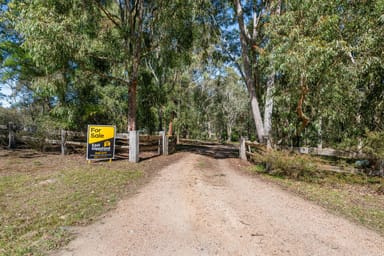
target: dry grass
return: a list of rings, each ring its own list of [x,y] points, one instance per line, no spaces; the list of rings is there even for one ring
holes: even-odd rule
[[[127,194],[136,190],[137,186],[149,179],[159,168],[172,162],[173,157],[167,158],[159,157],[156,161],[150,160],[137,164],[133,164],[126,161],[102,162],[87,164],[83,156],[76,155],[63,157],[56,155],[45,155],[31,151],[17,151],[13,152],[0,150],[0,255],[43,255],[66,244],[71,238],[75,226],[84,225],[94,221],[98,216],[115,207],[117,202]]]

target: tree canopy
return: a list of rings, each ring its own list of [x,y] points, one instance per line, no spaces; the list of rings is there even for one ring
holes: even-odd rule
[[[295,145],[359,147],[367,134],[383,132],[384,124],[384,42],[384,1],[341,1],[277,0],[265,1],[167,0],[151,1],[141,0],[125,1],[73,0],[63,1],[29,0],[21,1],[3,0],[1,4],[0,31],[0,85],[10,84],[17,101],[12,107],[24,115],[25,125],[36,125],[46,122],[65,128],[84,130],[87,124],[116,124],[119,131],[138,130],[148,133],[165,130],[185,137],[235,141],[241,136],[281,145]]]

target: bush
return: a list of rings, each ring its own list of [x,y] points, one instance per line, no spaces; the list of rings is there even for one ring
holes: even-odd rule
[[[0,125],[6,125],[10,122],[12,122],[17,126],[19,127],[22,126],[22,115],[15,109],[11,109],[0,107]]]
[[[373,168],[364,171],[369,175],[374,176],[379,176],[384,177],[384,132],[367,132],[365,141],[364,152],[370,154],[374,158],[370,160],[370,164]]]
[[[39,125],[29,130],[22,130],[17,133],[16,138],[24,138],[17,143],[25,143],[29,149],[30,148],[41,151],[44,151],[44,147],[46,144],[45,139],[50,138],[48,139],[53,139],[60,140],[60,134],[57,132],[60,131],[60,124],[57,123],[47,118],[41,118],[37,121]]]
[[[384,158],[384,132],[367,132],[366,135],[364,151],[369,154],[373,155],[375,158],[382,159]]]
[[[253,162],[259,165],[264,165],[264,171],[274,176],[292,178],[298,180],[302,180],[313,181],[318,178],[319,178],[320,174],[317,164],[312,160],[310,156],[302,155],[280,151],[272,151],[262,154],[258,154],[252,157]]]

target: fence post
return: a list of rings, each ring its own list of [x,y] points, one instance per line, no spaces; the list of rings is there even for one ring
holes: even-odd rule
[[[15,140],[15,128],[13,122],[9,122],[8,124],[9,140],[8,148],[11,149],[15,148],[16,145]]]
[[[160,137],[158,141],[158,152],[157,150],[158,155],[161,155],[162,153],[162,135],[160,131],[159,134]]]
[[[161,131],[160,134],[160,135],[162,138],[162,154],[164,155],[168,155],[168,136],[167,136],[165,131]]]
[[[67,150],[66,147],[66,140],[67,134],[65,130],[63,129],[61,129],[61,155],[65,155]]]
[[[240,143],[239,154],[241,159],[243,160],[247,160],[246,151],[246,145],[245,143],[247,139],[247,137],[241,137],[240,139]]]
[[[129,162],[133,162],[135,163],[139,162],[139,132],[137,131],[129,131]]]

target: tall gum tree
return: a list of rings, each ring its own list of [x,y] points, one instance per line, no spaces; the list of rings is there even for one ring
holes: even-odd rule
[[[136,122],[137,108],[136,95],[138,86],[145,86],[140,81],[140,72],[145,68],[149,69],[153,76],[159,87],[163,87],[168,81],[174,82],[178,79],[171,79],[166,76],[170,73],[175,74],[175,70],[188,63],[188,56],[192,54],[193,45],[198,39],[204,40],[202,31],[197,31],[196,26],[204,26],[203,22],[199,20],[203,15],[199,7],[209,4],[206,0],[195,1],[189,0],[166,0],[152,1],[138,0],[128,1],[124,0],[112,1],[105,1],[93,0],[98,7],[107,19],[109,19],[121,37],[123,57],[121,56],[124,62],[123,75],[120,80],[128,86],[128,131],[137,130]],[[157,58],[158,61],[163,63],[164,67],[154,70],[153,58]],[[117,4],[118,8],[113,6]]]
[[[380,46],[375,39],[380,33],[380,12],[377,5],[378,1],[345,3],[341,1],[307,1],[289,1],[283,14],[271,21],[267,34],[275,46],[270,55],[286,82],[285,88],[290,91],[286,98],[290,98],[296,103],[283,112],[296,112],[296,117],[288,120],[290,124],[295,123],[294,135],[303,142],[321,145],[323,140],[326,144],[344,141],[350,141],[364,131],[361,126],[367,119],[360,112],[363,108],[362,103],[367,99],[364,88],[359,80],[361,74],[364,81],[368,82],[370,77],[380,78],[374,82],[378,85],[382,84],[382,77],[367,73],[365,61],[369,61],[375,72],[379,62],[379,57],[382,52]],[[287,99],[279,98],[280,103]],[[366,117],[373,116],[371,111]],[[377,107],[370,100],[370,105]],[[310,139],[304,142],[305,137]]]
[[[11,4],[18,21],[17,30],[23,37],[23,47],[31,55],[34,62],[46,70],[46,74],[41,77],[46,84],[50,83],[51,94],[58,99],[56,105],[63,104],[68,96],[66,88],[80,81],[87,81],[88,85],[92,87],[96,80],[102,86],[113,85],[119,87],[125,87],[127,91],[128,111],[127,118],[129,131],[138,129],[136,121],[137,103],[136,97],[138,86],[142,86],[141,75],[146,67],[144,63],[154,52],[162,53],[165,45],[170,59],[174,59],[172,52],[191,52],[190,42],[195,39],[192,33],[188,34],[197,23],[195,14],[199,4],[208,2],[203,0],[199,1],[163,0],[156,1],[136,0],[129,1],[123,0],[83,0],[53,1],[33,0],[31,1],[12,1]],[[60,87],[53,83],[59,77],[69,81],[62,82]],[[191,14],[186,16],[179,13]],[[185,65],[181,61],[178,65]]]
[[[267,83],[265,95],[264,120],[261,114],[260,105],[261,101],[258,97],[257,90],[260,90],[261,86],[259,63],[260,54],[264,52],[262,41],[268,40],[264,38],[259,38],[261,34],[260,31],[265,23],[265,19],[271,15],[280,14],[281,6],[281,0],[277,1],[251,1],[248,3],[244,3],[248,6],[246,11],[241,0],[233,0],[233,5],[239,29],[239,36],[241,48],[242,68],[242,74],[249,94],[251,105],[251,110],[255,124],[259,142],[265,142],[265,136],[269,136],[272,128],[273,94],[275,81],[275,74],[273,70],[270,75]],[[252,18],[245,19],[245,11],[253,13],[247,16]]]
[[[154,7],[147,4],[144,6],[144,0],[122,1],[123,0],[113,1],[106,1],[92,0],[93,4],[97,6],[103,16],[111,22],[121,38],[121,50],[124,54],[123,59],[123,69],[122,76],[119,80],[128,86],[128,131],[136,131],[137,93],[137,89],[140,65],[144,47],[143,43],[145,31],[145,20],[145,15],[149,15],[154,12]],[[117,8],[113,5],[117,4]]]

